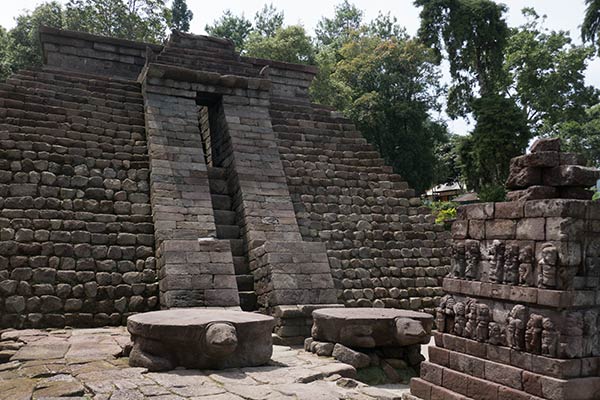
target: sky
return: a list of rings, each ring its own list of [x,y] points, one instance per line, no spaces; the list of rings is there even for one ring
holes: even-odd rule
[[[335,6],[343,0],[221,0],[215,1],[187,0],[188,7],[194,12],[190,32],[203,35],[205,26],[221,16],[224,10],[229,9],[236,14],[243,14],[251,20],[254,15],[266,3],[270,2],[285,13],[285,24],[302,24],[311,35],[322,16],[332,17]],[[508,6],[507,23],[511,26],[517,26],[525,22],[520,10],[525,7],[532,7],[541,15],[547,15],[546,25],[549,29],[570,31],[576,43],[580,43],[579,32],[585,9],[584,0],[505,0],[501,2]],[[398,19],[399,24],[405,27],[409,34],[415,35],[419,25],[419,9],[413,5],[413,0],[351,0],[358,8],[364,11],[365,20],[368,21],[376,17],[380,11],[390,14]],[[11,1],[3,0],[2,5],[2,13],[0,13],[0,25],[8,29],[15,25],[14,18],[26,10],[32,10],[44,0],[25,0]],[[600,58],[596,58],[589,64],[586,74],[586,83],[600,88]],[[447,122],[452,133],[465,134],[473,127],[463,119]],[[448,80],[447,68],[444,68],[444,81]],[[65,4],[67,0],[58,0]]]

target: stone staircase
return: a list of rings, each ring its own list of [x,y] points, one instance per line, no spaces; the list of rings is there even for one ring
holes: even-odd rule
[[[240,299],[240,305],[243,311],[253,311],[257,309],[256,296],[254,289],[254,278],[250,271],[246,249],[238,221],[237,213],[233,208],[233,197],[229,187],[226,168],[212,167],[208,167],[208,173],[210,189],[216,226],[217,238],[230,241],[237,283]]]

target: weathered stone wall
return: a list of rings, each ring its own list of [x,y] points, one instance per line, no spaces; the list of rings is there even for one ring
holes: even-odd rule
[[[327,108],[310,104],[303,95],[307,87],[296,79],[289,79],[287,93],[294,93],[294,98],[277,98],[272,100],[270,112],[273,126],[278,138],[278,142],[303,241],[325,241],[339,300],[349,306],[381,306],[432,310],[442,296],[441,279],[447,273],[450,260],[449,233],[435,223],[429,209],[423,205],[412,189],[384,163],[377,152],[366,141],[350,121]]]
[[[0,88],[0,326],[20,327],[96,326],[123,323],[127,314],[155,308],[157,304],[153,227],[150,215],[148,176],[148,160],[145,137],[142,99],[139,84],[80,75],[38,71],[24,71],[11,77]]]
[[[162,46],[112,38],[108,38],[77,32],[70,32],[47,27],[40,27],[40,35],[45,65],[58,69],[119,78],[136,80],[145,63],[148,52],[161,52]]]
[[[462,206],[453,229],[453,267],[450,275],[444,279],[443,287],[447,293],[436,312],[438,331],[435,336],[436,347],[429,348],[429,361],[421,365],[421,378],[413,380],[411,387],[413,395],[425,400],[438,398],[507,399],[523,399],[527,398],[561,400],[571,399],[590,400],[598,398],[600,354],[600,305],[597,291],[600,277],[600,206],[595,202],[580,197],[592,198],[586,189],[600,177],[600,171],[578,165],[584,161],[574,154],[560,152],[560,140],[543,138],[532,146],[532,153],[513,159],[507,187],[518,190],[509,195],[515,201]]]
[[[27,241],[31,234],[42,257],[53,257],[55,248],[67,250],[40,267],[58,271],[48,287],[27,289],[39,277],[31,271],[17,280],[10,276],[19,263],[37,263],[35,257],[5,258],[1,289],[9,307],[6,325],[40,325],[116,323],[126,314],[159,306],[156,296],[160,285],[160,307],[239,305],[238,295],[248,299],[258,293],[258,308],[281,317],[275,330],[285,336],[306,337],[312,311],[319,303],[432,309],[441,294],[441,276],[446,273],[449,259],[448,237],[403,181],[389,169],[350,122],[328,108],[309,104],[308,88],[317,70],[313,67],[238,56],[231,41],[175,32],[164,47],[43,28],[41,34],[47,71],[24,79],[17,75],[0,93],[6,111],[0,109],[5,134],[21,153],[8,152],[3,165],[8,172],[1,188],[8,196],[1,205],[8,243]],[[12,212],[17,203],[39,211],[26,218],[49,220],[38,228],[20,233],[22,214]],[[42,311],[30,297],[55,296]],[[32,165],[25,159],[49,161]],[[11,244],[1,243],[0,247],[15,251]],[[30,186],[12,189],[17,182]],[[31,154],[33,141],[39,149]],[[47,237],[36,230],[49,230]],[[77,71],[92,74],[77,77]]]
[[[209,188],[208,174],[203,151],[199,124],[200,108],[196,103],[196,88],[191,83],[170,81],[156,77],[162,73],[160,68],[150,66],[144,85],[144,92],[151,172],[150,181],[161,295],[161,306],[166,307],[235,306],[239,304],[232,257],[229,241],[216,240],[216,230]]]

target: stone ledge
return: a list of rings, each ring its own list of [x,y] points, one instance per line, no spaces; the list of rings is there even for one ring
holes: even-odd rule
[[[262,91],[269,91],[271,87],[271,81],[267,79],[256,78],[252,78],[234,75],[224,75],[213,72],[208,72],[170,65],[158,63],[150,63],[145,67],[140,76],[140,80],[147,78],[170,79],[176,81],[183,81],[193,83],[200,83],[230,88],[235,88],[248,89]]]
[[[475,357],[488,360],[492,362],[523,369],[538,374],[560,379],[598,376],[600,369],[600,357],[590,357],[578,359],[563,359],[551,358],[529,353],[525,353],[513,350],[507,347],[483,343],[453,335],[433,332],[434,339],[437,347],[429,347],[431,360],[447,357],[451,353],[455,353],[455,356]]]
[[[88,41],[95,42],[105,43],[118,46],[134,48],[144,50],[148,47],[155,51],[159,52],[163,50],[163,46],[154,44],[134,41],[123,39],[95,35],[88,33],[58,29],[46,26],[40,26],[39,31],[42,44],[49,41],[47,35],[51,35],[57,37],[71,38]]]
[[[529,287],[517,286],[450,278],[444,278],[443,284],[443,288],[446,293],[509,301],[517,303],[524,303],[533,304],[546,307],[555,307],[561,309],[600,305],[600,293],[593,290],[578,290],[576,291],[552,290]]]
[[[476,400],[485,399],[527,400],[540,398],[551,400],[597,400],[596,394],[600,388],[600,377],[593,377],[570,379],[558,379],[537,374],[477,358],[454,353],[469,359],[451,361],[446,365],[440,364],[433,361],[423,363],[422,367],[425,373],[422,375],[421,379],[433,386],[444,388]]]

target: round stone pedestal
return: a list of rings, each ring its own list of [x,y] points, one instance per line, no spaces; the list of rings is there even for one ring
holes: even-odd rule
[[[313,311],[313,325],[311,333],[313,339],[318,341],[338,343],[351,347],[365,348],[410,346],[416,344],[427,344],[430,340],[434,317],[429,314],[407,310],[378,308],[326,308]]]
[[[127,328],[132,337],[133,345],[129,360],[131,366],[146,368],[151,371],[166,371],[180,366],[197,369],[217,369],[263,365],[268,362],[272,354],[272,332],[275,322],[272,317],[259,314],[237,311],[205,309],[173,309],[134,315],[128,318]]]

